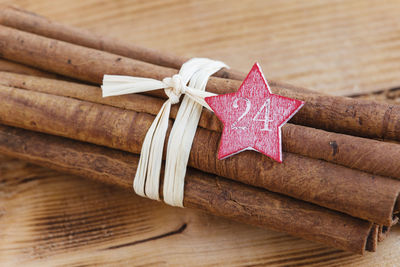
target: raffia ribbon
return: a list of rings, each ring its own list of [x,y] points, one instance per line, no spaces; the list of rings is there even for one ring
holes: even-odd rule
[[[104,97],[135,93],[164,89],[168,99],[163,105],[149,129],[146,135],[142,146],[140,158],[133,185],[134,191],[139,195],[156,200],[160,199],[159,195],[160,175],[164,143],[170,114],[171,105],[178,103],[181,95],[185,95],[178,111],[168,142],[166,157],[163,192],[164,202],[173,206],[183,207],[184,189],[184,180],[186,173],[186,168],[192,144],[203,106],[211,110],[203,98],[216,95],[205,90],[209,77],[222,68],[227,67],[223,62],[211,60],[206,58],[193,58],[182,65],[179,74],[165,78],[161,81],[147,78],[113,75],[104,75],[102,89]]]

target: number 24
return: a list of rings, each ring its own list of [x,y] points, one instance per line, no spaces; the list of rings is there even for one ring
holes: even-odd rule
[[[252,120],[253,121],[259,121],[264,122],[264,127],[260,130],[263,131],[272,131],[269,127],[269,122],[273,120],[269,120],[270,114],[270,99],[267,99],[260,108],[257,113]],[[234,100],[233,105],[235,109],[239,107],[238,105],[238,101],[240,100],[244,100],[246,104],[246,106],[245,110],[231,126],[232,129],[245,129],[249,126],[237,126],[237,125],[247,114],[250,111],[251,107],[251,101],[248,99],[243,97],[239,97]],[[264,119],[259,119],[260,115],[265,108]]]

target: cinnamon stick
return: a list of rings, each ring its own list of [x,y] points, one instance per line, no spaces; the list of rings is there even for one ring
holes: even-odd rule
[[[98,35],[86,30],[55,22],[39,15],[13,6],[4,6],[0,8],[0,24],[17,29],[50,38],[112,53],[118,55],[142,61],[156,65],[177,69],[181,68],[182,64],[186,62],[189,58],[171,54],[171,53],[162,52],[137,45],[130,42],[124,42],[108,36]],[[246,74],[236,70],[230,69],[223,69],[212,75],[218,77],[236,80],[243,80],[246,76]],[[316,93],[315,91],[285,83],[281,81],[269,80],[271,86],[281,87],[305,93]]]
[[[184,206],[188,208],[200,209],[215,215],[222,216],[238,221],[277,231],[284,232],[316,242],[361,254],[366,250],[375,250],[378,240],[378,226],[366,221],[308,203],[235,182],[188,168],[185,184]],[[23,130],[0,125],[0,153],[15,157],[34,163],[57,170],[91,178],[95,180],[118,186],[125,189],[132,190],[132,177],[134,177],[139,157],[129,153],[62,138]]]
[[[108,52],[130,58],[162,66],[176,69],[180,69],[181,65],[186,62],[188,58],[170,54],[166,52],[162,53],[156,50],[151,49],[136,45],[131,42],[127,43],[117,41],[113,38],[105,36],[97,35],[91,32],[54,22],[47,19],[37,14],[32,13],[13,6],[0,6],[0,24],[24,31],[44,36],[50,38]],[[238,80],[244,80],[245,74],[229,69],[223,69],[215,74],[214,76]]]
[[[375,140],[328,132],[321,130],[292,124],[288,123],[282,128],[283,150],[289,152],[317,159],[321,159],[355,169],[378,175],[391,177],[400,179],[400,145]],[[156,115],[160,109],[164,101],[158,98],[142,95],[129,95],[106,98],[102,97],[100,88],[94,86],[84,85],[76,83],[9,73],[0,72],[0,83],[7,86],[30,90],[56,95],[70,97],[90,102],[104,104],[125,109]],[[199,126],[206,129],[221,132],[222,128],[221,124],[214,114],[205,109],[200,118]],[[171,118],[175,118],[178,110],[178,106],[174,105],[171,111]]]
[[[70,77],[85,81],[100,84],[104,74],[110,74],[129,75],[159,79],[176,74],[178,70],[154,65],[133,59],[48,38],[6,27],[0,25],[0,54],[5,58]],[[305,106],[291,119],[294,123],[330,131],[374,138],[400,140],[400,106],[365,100],[305,93],[277,86],[272,86],[273,91],[281,95],[306,101]],[[211,77],[207,87],[208,91],[221,94],[236,91],[240,85],[240,81]],[[156,96],[164,96],[163,92],[155,91]]]
[[[113,53],[117,53],[117,54],[119,53],[115,52]],[[371,236],[370,234],[370,238],[371,240]],[[36,16],[31,16],[34,17]],[[271,80],[270,83],[271,85]],[[55,27],[54,29],[56,29]],[[142,58],[141,60],[143,60]],[[288,85],[287,87],[289,87]],[[58,33],[58,35],[59,35],[59,34]],[[157,64],[157,63],[156,62],[156,64]],[[159,63],[159,65],[160,65],[160,64]]]
[[[235,156],[221,161],[216,158],[220,133],[198,128],[192,147],[188,164],[194,168],[287,195],[339,211],[383,225],[391,225],[395,205],[400,191],[400,181],[369,174],[319,160],[308,158],[290,153],[284,153],[284,159],[282,164],[274,162],[261,154],[250,151],[243,152]],[[0,86],[0,99],[5,99],[0,106],[0,123],[75,139],[139,154],[144,137],[154,118],[151,115],[78,100],[69,98],[9,87]]]
[[[0,71],[4,72],[8,72],[21,74],[37,76],[42,77],[51,78],[55,79],[59,77],[58,76],[54,74],[36,69],[17,63],[16,63],[6,60],[0,58]]]

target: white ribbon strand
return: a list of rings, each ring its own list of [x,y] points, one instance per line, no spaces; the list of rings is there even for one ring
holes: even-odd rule
[[[216,95],[205,91],[206,85],[209,77],[223,67],[227,67],[223,62],[202,58],[193,58],[182,65],[179,74],[165,78],[161,81],[153,79],[136,77],[112,75],[104,75],[102,88],[103,97],[112,96],[163,89],[169,98],[163,105],[149,129],[143,143],[139,162],[133,185],[135,192],[139,195],[159,201],[159,192],[160,174],[163,150],[169,119],[171,105],[178,103],[181,95],[185,94],[169,137],[167,151],[163,193],[165,202],[171,205],[183,207],[184,187],[184,180],[186,172],[186,168],[192,144],[203,106],[211,110],[203,98]]]

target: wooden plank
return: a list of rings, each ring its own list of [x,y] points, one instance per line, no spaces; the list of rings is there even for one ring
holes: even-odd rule
[[[102,1],[0,0],[0,3],[11,3],[58,21],[147,46],[190,56],[205,56],[223,60],[233,67],[247,72],[255,61],[260,62],[267,77],[283,80],[324,92],[339,94],[360,93],[396,87],[400,87],[400,23],[399,18],[400,2],[395,0],[339,1],[239,1],[235,2],[217,1],[144,1],[134,0]],[[396,266],[400,261],[399,242],[400,230],[397,226],[375,252],[362,257],[349,254],[286,235],[235,223],[191,210],[174,208],[137,197],[131,192],[124,192],[75,177],[60,174],[15,160],[2,157],[0,161],[0,261],[2,266],[22,266],[132,265],[245,266],[252,265],[269,266]]]
[[[232,2],[207,0],[201,1],[158,0],[154,1],[101,1],[95,0],[79,1],[61,0],[57,1],[40,0],[11,1],[55,20],[119,38],[146,46],[190,56],[205,56],[224,60],[232,67],[248,72],[256,60],[260,62],[267,77],[282,80],[323,92],[335,94],[351,94],[400,87],[400,20],[398,15],[400,11],[400,2],[396,0],[366,0],[348,1],[344,0],[326,1],[317,0],[307,1],[257,1],[253,0]]]
[[[365,256],[354,255],[279,233],[263,230],[222,219],[189,209],[173,208],[157,202],[135,196],[133,192],[127,192],[77,177],[61,174],[17,160],[1,157],[0,162],[1,185],[0,190],[0,261],[3,266],[76,266],[97,265],[162,266],[267,266],[378,266],[383,262],[389,266],[393,266],[400,261],[400,254],[398,250],[400,229],[397,227],[376,253],[369,253]]]

